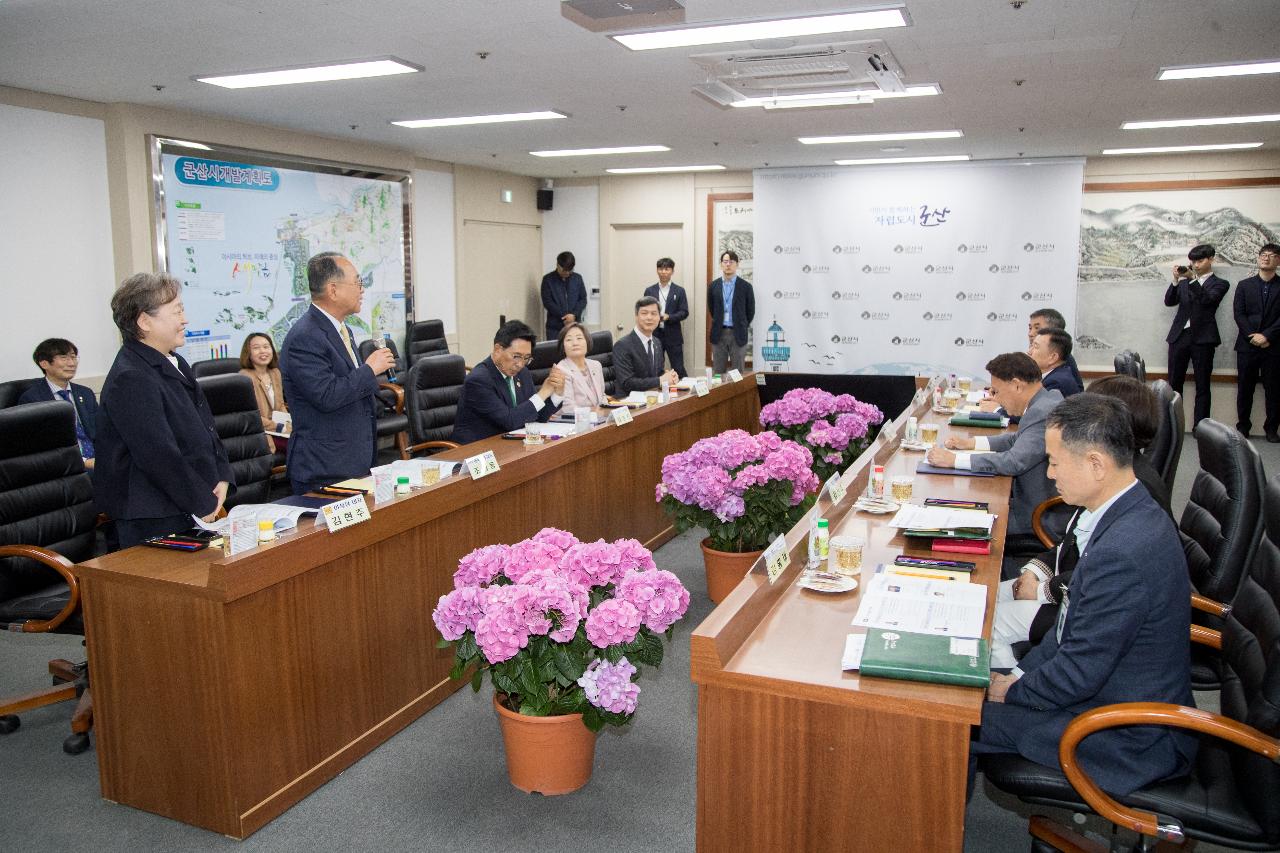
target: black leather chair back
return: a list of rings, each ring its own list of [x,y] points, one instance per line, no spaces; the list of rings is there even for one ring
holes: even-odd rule
[[[1145,361],[1140,354],[1134,351],[1133,357],[1138,373],[1137,378],[1141,381],[1147,381],[1146,374]]]
[[[532,360],[528,366],[536,388],[540,387],[547,378],[552,368],[558,361],[558,340],[544,340],[536,343],[533,349]]]
[[[611,333],[606,330],[592,332],[590,339],[590,353],[588,357],[601,362],[606,394],[613,395],[615,391],[615,385],[613,359],[612,353],[614,341]]]
[[[445,354],[421,358],[410,368],[405,384],[405,406],[408,419],[409,443],[414,445],[429,441],[447,441],[451,440],[459,400],[466,374],[465,359],[460,355]]]
[[[93,557],[97,512],[93,503],[92,482],[82,460],[76,438],[74,409],[64,403],[52,401],[0,409],[0,545],[35,545],[55,551],[75,563]],[[50,587],[66,588],[60,576],[36,562],[21,558],[4,558],[0,560],[0,602]]]
[[[1131,376],[1142,381],[1146,381],[1145,363],[1139,354],[1130,350],[1124,350],[1116,355],[1113,361],[1115,373]]]
[[[20,379],[0,383],[0,409],[8,408],[17,404],[18,398],[40,379]]]
[[[1260,458],[1252,444],[1234,429],[1212,419],[1204,419],[1196,427],[1194,433],[1201,463],[1178,528],[1183,534],[1192,584],[1197,591],[1217,601],[1230,603],[1256,551],[1262,531],[1262,495],[1264,476]]]
[[[449,355],[449,349],[443,326],[442,320],[434,319],[412,323],[409,327],[406,339],[406,346],[408,363],[411,367],[419,359],[435,355]]]
[[[241,368],[239,358],[218,358],[194,362],[190,365],[193,376],[198,379],[213,376],[236,374]]]
[[[244,503],[263,503],[268,501],[271,470],[274,464],[274,454],[266,439],[251,380],[246,376],[238,374],[211,376],[198,379],[214,417],[215,427],[229,458],[237,489],[226,500],[227,508]]]
[[[1185,436],[1185,415],[1181,396],[1164,380],[1156,380],[1149,384],[1161,403],[1161,419],[1156,435],[1144,453],[1171,492],[1176,475]]]

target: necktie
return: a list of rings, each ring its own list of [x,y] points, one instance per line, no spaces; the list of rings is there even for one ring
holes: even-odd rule
[[[71,393],[69,389],[64,389],[57,392],[57,396],[66,402],[71,403],[76,416],[75,421],[76,436],[82,458],[88,459],[94,457],[94,449],[92,441],[87,434],[79,418],[79,413],[76,409],[71,397]]]
[[[510,394],[513,406],[518,406],[518,404],[514,381],[513,377],[507,376],[506,380]]]
[[[353,365],[358,365],[359,363],[353,348],[351,336],[348,328],[344,323],[339,325],[340,333],[347,352],[352,361]]]
[[[652,375],[656,375],[658,373],[656,363],[655,365],[653,342],[651,338],[648,342],[648,354],[651,366],[653,372]]]

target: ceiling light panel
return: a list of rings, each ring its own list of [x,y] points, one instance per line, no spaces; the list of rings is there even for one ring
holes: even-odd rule
[[[909,22],[902,5],[892,7],[836,14],[717,24],[623,34],[611,36],[615,41],[632,50],[644,50],[766,40],[909,26]]]
[[[592,148],[532,151],[528,153],[534,156],[547,158],[555,157],[594,156],[598,155],[644,153],[667,152],[670,148],[663,145],[639,145],[635,146],[606,147]]]
[[[1184,66],[1161,68],[1157,80],[1177,80],[1243,76],[1276,73],[1280,73],[1280,61],[1267,61],[1199,66]]]
[[[391,124],[409,128],[431,128],[546,120],[566,118],[566,114],[556,111],[536,111],[532,112],[437,118],[392,121]]]
[[[910,157],[879,158],[843,159],[833,161],[837,165],[847,166],[866,165],[877,165],[907,163],[952,162],[971,160],[970,155],[962,154],[958,155],[945,155]]]
[[[192,80],[231,89],[237,89],[366,78],[422,72],[423,67],[392,57],[382,57],[374,59],[291,67],[250,72],[195,76]]]
[[[1235,143],[1147,147],[1103,149],[1101,153],[1105,155],[1123,155],[1169,153],[1237,150],[1258,148],[1262,146],[1263,142],[1252,142],[1248,143]]]
[[[685,166],[645,167],[610,168],[604,171],[613,174],[643,174],[689,172],[723,171],[727,168],[723,165],[689,165]]]
[[[1204,126],[1214,126],[1271,122],[1280,121],[1280,114],[1266,114],[1264,115],[1236,116],[1145,121],[1129,121],[1122,124],[1120,129],[1127,130],[1158,129]]]
[[[803,137],[797,138],[800,143],[809,145],[820,144],[831,144],[909,140],[925,140],[963,137],[963,132],[959,130],[945,130],[941,131],[897,132],[831,136]]]

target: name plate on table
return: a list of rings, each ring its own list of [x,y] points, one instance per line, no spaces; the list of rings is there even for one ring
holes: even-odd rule
[[[827,482],[827,488],[832,500],[833,504],[839,504],[845,496],[847,491],[841,480],[841,474],[837,471]]]
[[[370,515],[364,495],[360,494],[324,506],[321,510],[322,516],[330,533],[370,520]]]
[[[624,407],[611,410],[611,418],[618,427],[633,422],[633,417],[629,408]]]
[[[710,393],[710,388],[708,383],[704,380],[700,379],[695,383],[694,388],[695,395],[699,397],[705,396]]]
[[[789,563],[789,550],[785,541],[785,535],[779,535],[764,551],[765,564],[770,584],[773,584],[786,568]]]
[[[727,378],[729,382],[737,382],[743,379],[742,373],[736,369],[730,369],[727,374]]]
[[[465,465],[473,480],[477,480],[501,470],[493,450],[489,450],[466,459]]]

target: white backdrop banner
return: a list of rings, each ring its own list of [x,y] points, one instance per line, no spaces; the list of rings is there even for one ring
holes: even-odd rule
[[[1028,315],[1037,308],[1054,307],[1066,316],[1069,331],[1074,330],[1083,174],[1083,159],[892,166],[764,169],[754,172],[755,232],[755,363],[766,370],[858,374],[954,374],[985,378],[985,363],[1000,352],[1025,351]]]

